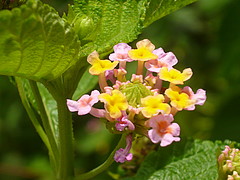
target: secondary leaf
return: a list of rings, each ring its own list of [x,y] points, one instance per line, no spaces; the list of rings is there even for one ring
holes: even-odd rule
[[[155,180],[159,179],[163,180],[172,179],[176,180],[185,179],[189,179],[204,180],[202,179],[214,180],[218,177],[217,154],[219,150],[223,143],[214,143],[210,141],[202,141],[196,140],[194,141],[183,141],[174,144],[168,147],[160,148],[159,150],[148,155],[145,160],[142,164],[137,173],[134,177],[123,179],[126,180],[135,180],[139,179],[144,180]]]
[[[26,4],[21,6],[20,8],[16,8],[11,11],[7,10],[0,11],[0,64],[1,62],[0,70],[0,74],[4,75],[19,76],[38,81],[51,80],[59,76],[68,69],[70,65],[74,63],[77,59],[77,55],[79,51],[79,43],[76,35],[69,25],[62,19],[59,16],[55,10],[47,5],[42,3],[38,0],[29,0]]]

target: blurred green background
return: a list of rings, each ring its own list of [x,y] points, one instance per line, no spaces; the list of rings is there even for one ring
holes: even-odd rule
[[[240,109],[240,13],[240,0],[199,0],[199,1],[157,21],[143,31],[138,40],[146,38],[150,39],[157,47],[162,47],[166,52],[170,51],[174,52],[179,61],[177,68],[182,69],[189,67],[193,68],[194,75],[186,84],[191,86],[195,91],[199,88],[207,89],[207,100],[204,106],[197,106],[196,111],[184,111],[178,114],[175,118],[181,127],[181,136],[191,137],[203,139],[220,140],[228,139],[240,142],[240,117],[238,113]],[[53,179],[50,166],[48,163],[47,151],[33,127],[22,105],[16,88],[10,81],[8,77],[0,76],[0,180],[11,180],[34,179],[44,180]],[[118,136],[113,136],[107,131],[102,123],[87,116],[82,120],[74,114],[74,129],[76,144],[76,166],[80,172],[89,170],[95,167],[105,160],[108,154],[113,148],[117,141]],[[67,9],[67,4],[72,1],[54,0],[44,0],[58,10],[60,14]],[[94,179],[111,179],[107,172]],[[116,172],[117,165],[115,162],[112,168],[112,173]],[[131,44],[135,44],[136,40]]]

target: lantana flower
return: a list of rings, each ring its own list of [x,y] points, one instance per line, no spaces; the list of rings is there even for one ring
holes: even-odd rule
[[[98,97],[100,94],[101,93],[97,90],[93,90],[95,91],[92,91],[90,96],[88,95],[84,95],[77,101],[72,100],[68,99],[67,100],[67,104],[69,111],[74,112],[78,111],[78,115],[83,115],[88,114],[91,110],[93,105],[99,101]]]
[[[170,109],[171,109],[169,105],[168,104],[163,102],[165,98],[164,97],[163,95],[159,94],[155,96],[148,96],[144,98],[141,99],[141,106],[143,107],[142,111],[141,111],[144,116],[148,118],[153,117],[151,116],[158,115],[161,111],[163,114],[167,114],[170,113]]]
[[[165,53],[162,48],[160,48],[153,51],[153,53],[159,57],[156,59],[150,60],[145,63],[145,66],[148,71],[153,72],[159,73],[160,69],[163,67],[167,67],[168,69],[172,69],[172,68],[178,61],[175,55],[171,52]]]
[[[182,73],[179,71],[175,69],[169,69],[166,67],[162,67],[160,71],[158,75],[159,75],[159,78],[165,81],[167,81],[174,84],[184,84],[184,80],[185,81],[191,78],[192,74],[192,70],[190,68],[184,69]]]
[[[180,141],[180,137],[176,137],[180,135],[180,128],[178,124],[176,123],[172,123],[173,119],[174,121],[172,114],[167,114],[169,115],[161,115],[155,116],[150,119],[149,120],[149,125],[152,129],[148,131],[149,138],[150,138],[153,143],[157,143],[161,142],[160,145],[161,146],[163,147],[168,145],[172,143],[174,141]]]
[[[107,128],[113,133],[126,135],[126,147],[118,149],[115,153],[114,160],[121,163],[131,160],[134,156],[130,152],[134,138],[137,134],[141,136],[147,136],[151,142],[158,143],[163,147],[169,145],[174,142],[180,141],[180,126],[174,122],[174,115],[180,111],[185,110],[191,110],[195,109],[195,105],[203,105],[206,100],[206,91],[199,88],[195,94],[189,86],[182,87],[185,83],[193,74],[190,68],[185,69],[181,72],[173,67],[178,61],[175,55],[171,52],[165,53],[162,48],[155,49],[155,46],[149,40],[145,39],[140,41],[136,44],[137,49],[132,49],[127,43],[120,43],[114,46],[114,52],[109,57],[110,60],[99,60],[99,54],[95,51],[88,56],[87,61],[92,65],[88,71],[93,75],[98,75],[101,92],[96,90],[92,91],[91,95],[84,95],[77,101],[67,99],[67,106],[71,112],[77,111],[80,116],[88,113],[98,118],[104,119],[107,124]],[[137,61],[138,64],[136,74],[127,76],[126,62]],[[103,108],[95,108],[93,105],[99,101],[103,104]]]

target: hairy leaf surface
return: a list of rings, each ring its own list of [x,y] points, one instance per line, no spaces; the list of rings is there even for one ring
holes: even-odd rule
[[[128,178],[123,179],[126,180],[135,180],[139,179],[144,180],[159,180],[157,179],[166,180],[170,179],[179,180],[185,179],[198,180],[213,180],[217,179],[218,175],[218,170],[217,159],[218,153],[223,146],[223,143],[218,142],[214,143],[210,141],[204,141],[197,140],[193,141],[183,141],[174,144],[168,147],[162,147],[157,151],[150,153],[146,158],[139,169],[137,173],[134,177]]]
[[[79,43],[76,35],[69,25],[61,19],[56,11],[52,8],[45,4],[43,4],[37,0],[29,0],[26,4],[21,6],[20,8],[16,8],[11,11],[7,10],[0,11],[0,64],[1,62],[0,70],[0,74],[4,75],[19,76],[38,81],[51,80],[59,76],[73,63],[77,60],[76,57],[79,51]]]
[[[141,33],[142,29],[150,24],[156,20],[172,12],[197,0],[126,0],[107,0],[103,1],[99,0],[75,0],[74,5],[69,11],[69,17],[68,19],[70,23],[75,23],[76,31],[80,31],[85,33],[84,36],[79,36],[83,42],[84,46],[81,48],[82,52],[81,56],[87,55],[94,50],[102,53],[111,50],[114,45],[120,42],[124,42],[127,43],[133,41]],[[89,29],[86,33],[85,29]],[[81,24],[81,27],[78,25]]]

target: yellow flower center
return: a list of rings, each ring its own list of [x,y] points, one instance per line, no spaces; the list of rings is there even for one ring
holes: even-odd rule
[[[107,110],[112,118],[117,118],[121,117],[122,113],[121,111],[125,111],[128,107],[128,105],[126,97],[118,90],[113,90],[111,94],[111,95],[107,93],[103,93],[98,96],[99,100],[102,102],[104,102],[106,110]]]
[[[148,49],[144,47],[140,47],[142,48],[130,50],[128,53],[129,57],[134,60],[145,61],[153,59],[157,59],[158,57],[158,56],[154,54]]]
[[[190,106],[194,104],[194,101],[190,99],[188,95],[185,93],[181,93],[177,91],[175,91],[171,89],[167,89],[165,92],[166,95],[170,98],[171,102],[170,104],[178,110],[181,111],[181,110]]]
[[[149,118],[156,115],[160,112],[168,114],[168,112],[169,114],[171,109],[170,107],[167,103],[163,103],[165,98],[164,97],[163,95],[159,94],[160,95],[152,96],[148,96],[144,98],[141,99],[141,107],[143,107],[142,112],[142,113],[145,117]]]
[[[168,70],[168,68],[166,67],[162,67],[158,75],[159,75],[159,78],[163,80],[167,81],[174,84],[183,84],[183,82],[189,79],[192,75],[192,70],[190,68],[186,69],[181,73],[181,72],[175,69]]]

